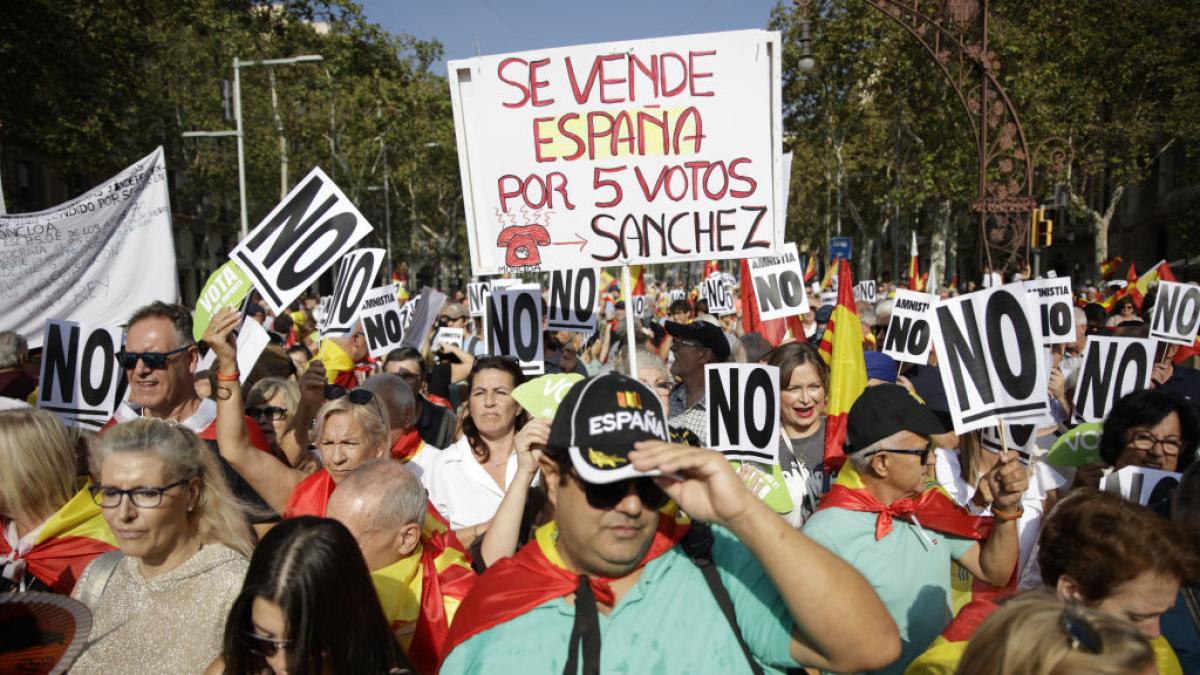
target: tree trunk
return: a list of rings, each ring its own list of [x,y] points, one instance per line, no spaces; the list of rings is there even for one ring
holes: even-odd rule
[[[959,229],[957,220],[954,213],[951,212],[948,222],[946,241],[946,268],[951,279],[958,275],[957,261],[958,241]]]
[[[1094,265],[1092,273],[1096,279],[1100,278],[1100,263],[1109,258],[1108,251],[1108,234],[1117,207],[1126,189],[1126,185],[1119,185],[1114,188],[1103,214],[1087,205],[1086,201],[1072,190],[1068,191],[1072,203],[1083,211],[1091,218],[1094,237]]]
[[[951,201],[943,200],[938,203],[937,211],[930,237],[930,265],[928,275],[928,283],[924,292],[933,293],[944,283],[944,276],[946,268],[946,251],[947,235],[951,225]]]

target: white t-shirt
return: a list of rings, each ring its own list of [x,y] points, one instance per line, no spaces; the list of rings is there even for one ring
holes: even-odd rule
[[[1020,550],[1018,565],[1021,579],[1027,577],[1028,567],[1036,564],[1033,554],[1041,526],[1044,500],[1048,492],[1059,488],[1067,483],[1066,479],[1052,467],[1042,462],[1034,462],[1034,469],[1022,499],[1023,514],[1017,522]],[[936,478],[957,503],[966,507],[976,491],[976,485],[963,480],[958,451],[937,448],[936,453]],[[990,515],[990,508],[984,508],[979,515]],[[973,507],[967,507],[974,512]]]
[[[459,529],[486,522],[492,518],[499,506],[505,491],[515,477],[518,465],[515,451],[510,454],[507,460],[505,475],[505,487],[501,488],[474,457],[467,438],[464,436],[443,451],[433,453],[432,461],[424,469],[420,477],[435,508],[450,522],[452,529]]]

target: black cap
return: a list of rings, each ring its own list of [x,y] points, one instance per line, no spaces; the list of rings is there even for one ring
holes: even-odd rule
[[[930,410],[916,399],[907,389],[899,385],[884,384],[866,388],[850,409],[847,422],[846,452],[850,453],[862,450],[879,441],[901,431],[907,431],[926,437],[947,432],[946,428]]]
[[[720,326],[703,320],[695,320],[686,324],[670,321],[664,322],[667,333],[674,337],[693,340],[713,351],[717,361],[722,362],[726,361],[730,354],[730,346],[724,332]]]
[[[584,481],[601,484],[647,475],[658,475],[658,471],[642,472],[635,469],[627,457],[636,442],[647,440],[668,440],[667,416],[659,396],[639,381],[618,373],[609,373],[577,382],[570,390],[559,405],[552,423],[548,443],[551,448],[565,448],[576,471]]]

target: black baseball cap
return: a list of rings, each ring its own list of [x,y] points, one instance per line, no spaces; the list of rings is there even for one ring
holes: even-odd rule
[[[666,320],[665,325],[667,333],[674,337],[693,340],[713,351],[716,358],[720,363],[727,360],[730,354],[730,346],[723,330],[720,326],[701,319],[697,319],[685,324]]]
[[[552,449],[565,449],[575,470],[585,482],[604,484],[641,476],[658,475],[658,471],[642,472],[634,468],[627,456],[637,442],[647,440],[668,440],[667,416],[658,395],[639,381],[615,372],[579,381],[568,392],[559,405],[552,423],[548,443]]]
[[[932,412],[901,385],[882,384],[866,388],[852,406],[848,415],[847,426],[846,453],[852,453],[862,450],[879,441],[901,431],[908,431],[925,437],[945,433],[947,429]]]

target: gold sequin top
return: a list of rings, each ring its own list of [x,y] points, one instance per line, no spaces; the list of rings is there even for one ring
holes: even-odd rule
[[[240,554],[220,544],[207,544],[179,567],[152,579],[146,580],[140,572],[138,559],[127,557],[121,560],[95,606],[88,606],[94,616],[87,646],[71,669],[72,674],[103,673],[202,673],[221,652],[226,617],[242,586],[248,563]],[[90,565],[83,573],[72,594],[77,600],[85,596],[90,585],[104,582],[92,575],[94,565]]]

